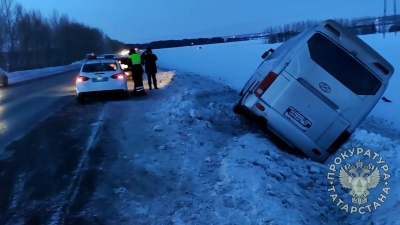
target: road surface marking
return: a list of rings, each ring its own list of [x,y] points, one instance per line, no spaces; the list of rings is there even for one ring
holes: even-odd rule
[[[82,180],[83,176],[81,176],[82,168],[85,168],[88,161],[88,155],[94,144],[95,143],[105,115],[105,110],[106,106],[104,106],[100,114],[98,121],[92,125],[92,130],[87,142],[86,147],[83,153],[80,161],[75,171],[70,184],[67,189],[64,195],[64,200],[56,210],[50,220],[50,224],[64,224],[65,217],[61,214],[65,205],[65,211],[67,216],[71,206],[75,199],[79,189],[79,186]]]

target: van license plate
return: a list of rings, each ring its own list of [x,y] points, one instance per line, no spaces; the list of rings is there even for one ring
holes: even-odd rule
[[[292,107],[289,107],[285,112],[284,114],[285,116],[286,117],[297,126],[304,131],[308,130],[311,126],[312,124],[310,120],[309,120],[298,111]]]

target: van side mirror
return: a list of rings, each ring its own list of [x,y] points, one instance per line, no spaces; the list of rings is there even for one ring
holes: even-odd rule
[[[261,57],[263,58],[261,59],[265,59],[270,53],[274,52],[274,49],[270,48],[272,49],[270,49],[264,53]]]

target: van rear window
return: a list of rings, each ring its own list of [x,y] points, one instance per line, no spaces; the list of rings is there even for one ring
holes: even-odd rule
[[[316,33],[307,42],[311,58],[311,59],[350,90],[357,95],[375,95],[381,87],[382,85],[381,81],[364,66],[350,55],[344,50],[324,36],[322,34]]]

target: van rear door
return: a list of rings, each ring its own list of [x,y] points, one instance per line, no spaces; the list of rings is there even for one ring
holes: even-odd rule
[[[320,33],[316,33],[294,55],[290,63],[281,74],[290,78],[286,85],[280,87],[281,93],[273,98],[267,96],[263,96],[264,100],[283,116],[289,120],[300,129],[304,131],[306,135],[316,142],[321,148],[328,149],[333,142],[349,127],[354,118],[360,114],[369,102],[364,100],[368,96],[374,96],[381,89],[382,83],[378,78],[361,63],[342,48]],[[268,91],[263,95],[268,95]],[[274,89],[271,85],[270,89]]]
[[[299,51],[293,59],[291,63],[285,70],[306,88],[317,96],[329,106],[340,114],[349,121],[353,121],[364,109],[369,102],[364,100],[369,96],[375,96],[380,90],[382,86],[382,81],[366,67],[363,63],[353,56],[345,49],[336,44],[322,33],[315,33]]]

